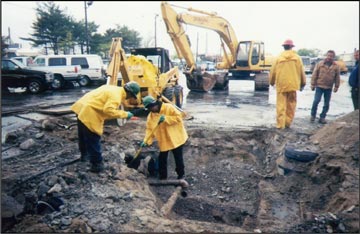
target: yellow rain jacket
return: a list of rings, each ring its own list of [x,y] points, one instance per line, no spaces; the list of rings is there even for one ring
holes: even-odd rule
[[[176,148],[184,144],[188,140],[188,135],[184,126],[183,122],[182,113],[169,103],[162,103],[162,105],[159,113],[150,112],[147,118],[145,139],[148,139],[146,144],[151,145],[153,142],[154,136],[158,141],[159,148],[161,152],[171,150]],[[158,123],[161,115],[165,115],[165,121],[159,124],[158,128],[154,132],[153,136],[149,136]]]
[[[123,118],[127,118],[127,112],[119,109],[120,105],[124,101],[126,97],[126,93],[123,87],[116,86],[112,85],[103,85],[96,89],[86,94],[71,106],[71,110],[75,112],[78,116],[78,119],[91,131],[99,135],[103,135],[103,129],[104,121],[108,119]]]
[[[298,56],[296,52],[292,50],[287,50],[282,52],[275,62],[271,68],[270,73],[270,86],[275,84],[277,92],[287,92],[299,90],[301,86],[305,86],[306,82],[306,77],[303,66],[302,61],[300,56]]]

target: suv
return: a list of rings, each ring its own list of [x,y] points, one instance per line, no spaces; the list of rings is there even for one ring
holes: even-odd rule
[[[78,70],[81,75],[80,79],[78,81],[81,86],[86,86],[90,84],[90,82],[105,82],[105,74],[104,65],[102,60],[100,56],[93,54],[92,55],[86,54],[77,54],[73,55],[41,55],[37,56],[33,62],[34,66],[47,66],[51,67],[60,66],[80,66],[82,70]]]
[[[1,76],[1,85],[2,91],[8,91],[8,87],[13,88],[23,87],[27,88],[27,91],[34,94],[42,92],[51,87],[54,77],[53,73],[49,72],[33,70],[28,69],[20,62],[16,60],[12,59],[2,59]]]

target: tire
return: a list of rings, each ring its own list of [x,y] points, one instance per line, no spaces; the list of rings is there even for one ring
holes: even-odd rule
[[[172,102],[174,103],[175,99],[175,93],[174,89],[175,91],[174,87],[166,87],[163,91],[162,95],[164,96]]]
[[[32,94],[37,94],[43,91],[44,90],[43,86],[41,82],[37,80],[31,80],[28,85],[27,87],[27,91],[31,93]]]
[[[54,75],[54,79],[51,85],[52,88],[56,90],[60,89],[64,86],[64,82],[63,78],[59,75]]]
[[[82,76],[82,78],[77,82],[81,85],[79,86],[83,86],[84,87],[89,85],[90,83],[90,79],[86,76]]]
[[[318,156],[319,154],[314,152],[308,151],[297,150],[291,147],[286,147],[285,150],[285,157],[287,157],[287,158],[302,162],[309,162],[315,160]]]

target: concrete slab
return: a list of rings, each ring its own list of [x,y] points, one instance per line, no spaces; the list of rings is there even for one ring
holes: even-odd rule
[[[2,117],[2,144],[4,144],[6,140],[9,133],[12,133],[25,128],[33,124],[32,123],[30,120],[25,120],[25,119],[13,116],[11,117]]]

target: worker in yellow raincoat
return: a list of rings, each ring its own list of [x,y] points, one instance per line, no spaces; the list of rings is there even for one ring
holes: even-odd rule
[[[288,39],[282,45],[285,51],[281,53],[272,66],[270,72],[270,78],[269,82],[271,86],[275,85],[277,94],[276,97],[277,99],[276,104],[277,122],[276,127],[280,129],[289,128],[294,118],[297,100],[297,95],[296,91],[298,90],[302,91],[306,83],[306,78],[302,61],[301,57],[291,48],[294,47],[293,41]]]
[[[76,113],[77,117],[79,148],[81,155],[81,161],[85,161],[89,158],[91,165],[92,165],[90,171],[98,173],[104,169],[103,160],[101,149],[101,136],[103,133],[103,127],[105,120],[121,118],[125,119],[125,118],[129,119],[134,115],[130,112],[127,112],[120,109],[121,104],[124,104],[125,100],[130,98],[137,99],[137,95],[140,91],[140,87],[136,82],[132,81],[127,83],[122,87],[111,85],[103,85],[89,92],[82,97],[71,106],[72,111]]]
[[[155,137],[157,139],[160,151],[158,162],[159,162],[159,179],[162,180],[167,179],[167,166],[168,152],[172,151],[175,161],[176,166],[175,170],[177,174],[177,179],[183,179],[185,175],[183,157],[183,146],[188,139],[188,135],[184,126],[183,121],[182,113],[171,104],[169,103],[164,103],[156,100],[151,96],[145,96],[143,100],[144,107],[150,111],[147,117],[145,140],[141,144],[142,148],[152,144]]]

